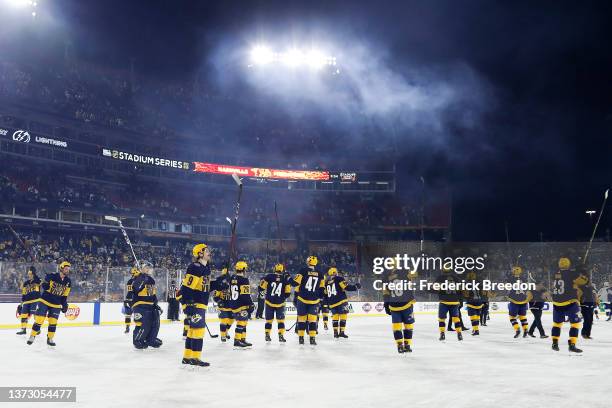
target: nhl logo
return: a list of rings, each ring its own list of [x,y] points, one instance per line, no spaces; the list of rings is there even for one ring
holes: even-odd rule
[[[381,303],[377,303],[374,308],[378,312],[382,312],[384,309],[384,305]]]
[[[366,303],[362,306],[362,310],[367,313],[371,311],[372,309],[372,307],[370,303]]]

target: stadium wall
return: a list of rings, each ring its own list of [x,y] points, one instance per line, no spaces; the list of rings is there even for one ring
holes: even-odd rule
[[[68,313],[60,315],[59,326],[70,327],[80,327],[104,325],[124,325],[124,317],[122,311],[123,303],[96,303],[70,303]],[[383,302],[349,302],[349,312],[353,317],[385,316]],[[19,329],[19,320],[16,314],[16,310],[19,303],[0,303],[0,329]],[[438,302],[417,302],[414,309],[416,314],[437,314]],[[507,302],[490,302],[490,314],[507,313]],[[210,304],[207,314],[207,322],[218,322],[216,305]],[[289,301],[286,306],[286,313],[290,320],[296,316],[295,306]],[[164,312],[161,323],[170,323],[166,318],[167,303],[160,301],[160,305]],[[551,304],[545,303],[544,313],[551,313]],[[30,327],[33,319],[29,319]]]

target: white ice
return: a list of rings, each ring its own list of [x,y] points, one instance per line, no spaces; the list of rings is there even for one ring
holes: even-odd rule
[[[612,363],[612,322],[596,320],[593,331],[594,340],[580,340],[579,345],[585,351],[582,356],[569,355],[566,344],[568,325],[564,326],[560,353],[550,350],[550,339],[512,339],[513,332],[505,315],[494,313],[488,327],[483,327],[479,338],[466,333],[464,342],[458,342],[454,333],[448,333],[446,342],[439,342],[435,315],[417,315],[413,354],[399,355],[396,351],[388,317],[356,317],[348,321],[349,340],[334,341],[329,331],[320,333],[317,347],[298,346],[295,334],[287,333],[288,342],[284,345],[277,343],[274,327],[272,344],[265,344],[263,337],[263,321],[250,321],[247,339],[255,344],[251,350],[234,350],[231,344],[223,344],[217,339],[205,338],[204,359],[212,363],[211,368],[197,371],[180,368],[183,344],[180,324],[163,325],[159,334],[164,342],[162,349],[139,351],[132,349],[131,335],[124,335],[121,327],[59,328],[56,337],[57,347],[51,350],[45,343],[45,331],[32,346],[25,345],[25,338],[7,330],[2,331],[0,386],[77,386],[77,403],[55,403],[50,406],[85,407],[239,407],[260,408],[284,405],[294,407],[454,407],[582,407],[597,408],[610,407],[609,385]],[[545,328],[550,335],[550,315],[544,315]],[[211,323],[212,331],[218,333],[218,323]],[[27,404],[13,404],[22,408]]]

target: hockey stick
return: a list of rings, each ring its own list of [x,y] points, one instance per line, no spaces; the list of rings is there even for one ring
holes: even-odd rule
[[[240,206],[241,199],[243,187],[242,181],[237,174],[232,174],[232,178],[238,186],[238,195],[237,200],[235,204],[235,211],[234,218],[231,222],[231,235],[229,251],[228,256],[227,267],[229,272],[234,254],[236,237],[237,222],[238,222]]]
[[[274,203],[274,208],[275,216],[277,227],[277,235],[279,242],[280,246],[280,250],[278,260],[279,258],[279,263],[282,263],[283,246],[283,242],[281,234],[279,219],[278,215],[277,204],[275,200]]]
[[[141,265],[136,255],[130,239],[123,225],[121,220],[117,217],[113,216],[105,216],[104,218],[105,220],[117,222],[120,229],[121,230],[125,240],[130,248],[132,254],[138,269],[139,270],[141,270]]]
[[[205,326],[208,333],[211,338],[216,338],[220,336],[217,334],[212,334],[207,323],[206,322]]]
[[[7,223],[4,223],[6,226],[16,239],[20,246],[22,246],[25,251],[26,251],[28,255],[32,256],[34,262],[36,262],[36,253],[33,253],[23,240],[21,238],[19,234],[14,230],[12,226]]]
[[[292,326],[287,329],[286,328],[286,332],[293,332],[293,330],[297,323],[297,318],[296,320]]]
[[[600,221],[605,208],[606,203],[608,198],[609,189],[607,189],[604,194],[604,198],[600,212],[597,221],[595,225],[587,248],[583,260],[583,265],[586,265],[587,258],[590,250]]]

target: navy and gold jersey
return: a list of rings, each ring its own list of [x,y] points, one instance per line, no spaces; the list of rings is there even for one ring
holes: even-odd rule
[[[516,289],[512,289],[508,292],[507,297],[510,302],[516,304],[524,304],[528,303],[529,299],[528,292],[524,290],[519,289],[515,290]],[[516,283],[521,280],[513,276],[509,279]]]
[[[439,298],[439,302],[443,304],[450,305],[458,305],[460,302],[460,295],[458,289],[446,289],[437,291]],[[435,282],[441,284],[445,282],[452,283],[458,283],[458,278],[452,273],[444,273],[438,277]]]
[[[60,308],[67,303],[67,298],[71,290],[71,280],[67,275],[62,279],[59,272],[52,274],[46,274],[45,281],[42,286],[42,293],[40,299],[41,302],[50,307]]]
[[[413,275],[412,275],[407,271],[392,270],[385,273],[383,277],[383,282],[393,284],[401,287],[395,287],[393,291],[386,287],[383,291],[383,299],[389,306],[389,311],[399,311],[406,310],[415,303],[415,298],[414,291],[404,290],[401,288],[402,282],[410,280]]]
[[[464,298],[468,307],[470,307],[473,309],[479,309],[483,307],[487,299],[487,295],[485,291],[481,290],[474,290],[470,290],[464,291]],[[475,282],[480,285],[482,282]]]
[[[248,309],[253,303],[251,296],[251,289],[249,279],[242,275],[232,275],[229,281],[230,290],[230,297],[227,305],[230,310],[235,313]]]
[[[150,275],[143,273],[141,273],[133,279],[132,286],[133,297],[132,300],[132,307],[140,305],[152,305],[157,303],[157,291],[154,279]]]
[[[36,275],[30,280],[26,280],[22,285],[21,290],[22,300],[22,304],[28,304],[36,302],[40,297],[40,293],[41,281]]]
[[[318,304],[324,295],[325,279],[324,275],[320,272],[306,268],[305,268],[296,275],[294,279],[294,283],[297,299],[307,304]]]
[[[186,305],[192,304],[197,307],[202,308],[207,308],[210,290],[210,280],[211,270],[209,265],[203,265],[199,263],[191,263],[188,267],[185,275],[182,281],[181,292],[181,302]]]
[[[565,306],[570,304],[579,302],[579,298],[578,287],[586,284],[588,280],[582,273],[572,269],[557,271],[553,277],[552,283],[552,301],[555,306]]]
[[[218,305],[218,310],[223,311],[230,311],[229,307],[227,306],[227,302],[230,297],[230,290],[229,281],[231,276],[227,273],[226,273],[219,276],[212,282],[211,287],[214,287],[213,294],[213,299]]]
[[[127,281],[126,286],[126,291],[125,302],[131,304],[133,300],[134,296],[133,289],[133,285],[134,277],[132,277]]]
[[[291,294],[291,287],[288,283],[285,275],[278,273],[268,273],[261,281],[259,287],[264,293],[265,304],[274,307],[284,306],[286,298]]]
[[[346,291],[354,291],[358,289],[353,285],[349,285],[346,281],[344,277],[338,275],[334,275],[327,278],[325,284],[325,293],[326,297],[324,302],[330,307],[328,308],[334,308],[348,302]]]

